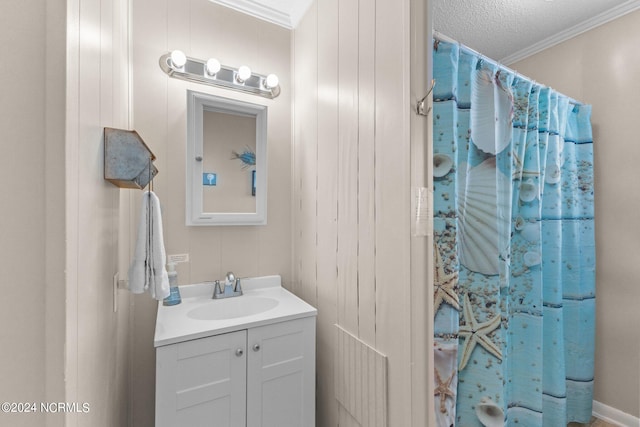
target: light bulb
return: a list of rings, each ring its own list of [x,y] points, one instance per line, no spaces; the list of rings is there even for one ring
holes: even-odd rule
[[[278,86],[279,82],[279,77],[275,74],[269,74],[266,78],[264,84],[267,89],[272,89]]]
[[[171,52],[171,61],[172,65],[176,68],[181,68],[185,65],[187,60],[186,56],[182,51],[178,50],[175,50]]]
[[[243,66],[245,65],[239,67],[237,74],[237,79],[239,83],[242,83],[252,76],[251,75],[251,69],[247,66]]]
[[[213,76],[220,71],[221,67],[221,66],[220,62],[216,59],[215,58],[211,58],[207,60],[205,68],[206,72],[209,76]]]

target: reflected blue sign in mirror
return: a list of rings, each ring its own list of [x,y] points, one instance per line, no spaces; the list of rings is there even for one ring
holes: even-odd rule
[[[203,172],[203,185],[208,186],[213,186],[217,185],[217,174],[209,172],[205,172],[204,174]]]

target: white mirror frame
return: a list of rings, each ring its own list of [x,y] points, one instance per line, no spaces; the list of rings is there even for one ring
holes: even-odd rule
[[[188,90],[187,95],[187,142],[186,165],[187,176],[186,191],[186,226],[233,225],[265,225],[267,218],[266,206],[267,196],[267,106],[240,101]],[[217,112],[256,117],[256,212],[239,212],[233,213],[203,212],[203,187],[202,183],[203,165],[203,119],[205,111]]]

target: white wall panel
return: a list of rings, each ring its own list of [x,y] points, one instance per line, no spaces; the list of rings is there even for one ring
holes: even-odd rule
[[[294,162],[294,222],[295,281],[302,296],[316,295],[318,310],[318,408],[317,421],[319,426],[355,426],[371,421],[368,415],[369,404],[351,392],[336,404],[336,390],[360,390],[375,382],[375,374],[368,375],[355,360],[340,362],[339,341],[331,334],[335,323],[364,343],[388,355],[388,405],[385,414],[376,414],[395,426],[409,426],[412,419],[412,308],[425,306],[427,302],[411,304],[411,264],[410,205],[411,166],[409,81],[410,37],[409,1],[370,0],[316,1],[294,32],[294,58],[296,82],[316,88],[297,88],[294,100],[294,143],[297,151],[316,146],[317,157],[300,159],[297,152]],[[310,66],[317,66],[317,74],[308,79],[298,73]],[[304,234],[315,233],[314,247],[310,251]],[[317,187],[309,193],[303,183],[315,181]],[[308,275],[304,266],[316,266],[315,275]],[[309,219],[309,211],[315,204],[316,216]],[[318,97],[307,97],[308,92],[315,93]]]
[[[358,107],[358,48],[359,44],[358,31],[358,0],[339,0],[338,21],[338,155],[336,165],[322,165],[318,167],[334,167],[338,182],[338,216],[338,237],[337,268],[339,296],[338,301],[338,323],[353,333],[358,333],[358,215],[358,150],[359,138]]]
[[[66,238],[66,394],[64,401],[90,403],[89,413],[71,413],[51,419],[57,423],[66,418],[67,426],[86,425],[103,426],[128,424],[130,341],[128,295],[116,295],[120,309],[114,314],[113,277],[119,270],[120,190],[103,179],[103,127],[129,128],[129,104],[128,12],[130,3],[126,0],[110,1],[67,2],[67,47],[66,130]]]
[[[312,51],[321,59],[318,63],[317,84],[318,92],[317,107],[318,133],[317,162],[317,239],[315,260],[317,268],[316,282],[303,282],[304,288],[316,289],[317,297],[318,318],[317,322],[318,352],[317,362],[318,380],[317,413],[317,426],[335,426],[338,422],[338,404],[334,394],[334,336],[333,325],[337,322],[338,316],[337,294],[338,290],[337,272],[338,228],[338,179],[335,168],[338,157],[338,34],[337,18],[339,0],[321,1],[313,5],[317,10],[315,16],[318,34],[317,48]],[[301,100],[296,97],[296,107]],[[295,129],[299,126],[296,118]]]

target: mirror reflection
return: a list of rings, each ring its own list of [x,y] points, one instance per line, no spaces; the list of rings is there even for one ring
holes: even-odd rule
[[[265,106],[188,90],[187,126],[187,225],[257,225],[266,224],[266,157],[267,107]]]
[[[204,111],[203,128],[203,206],[204,212],[222,212],[226,213],[243,212],[256,213],[256,202],[254,182],[255,175],[256,123],[255,117],[211,111]]]

